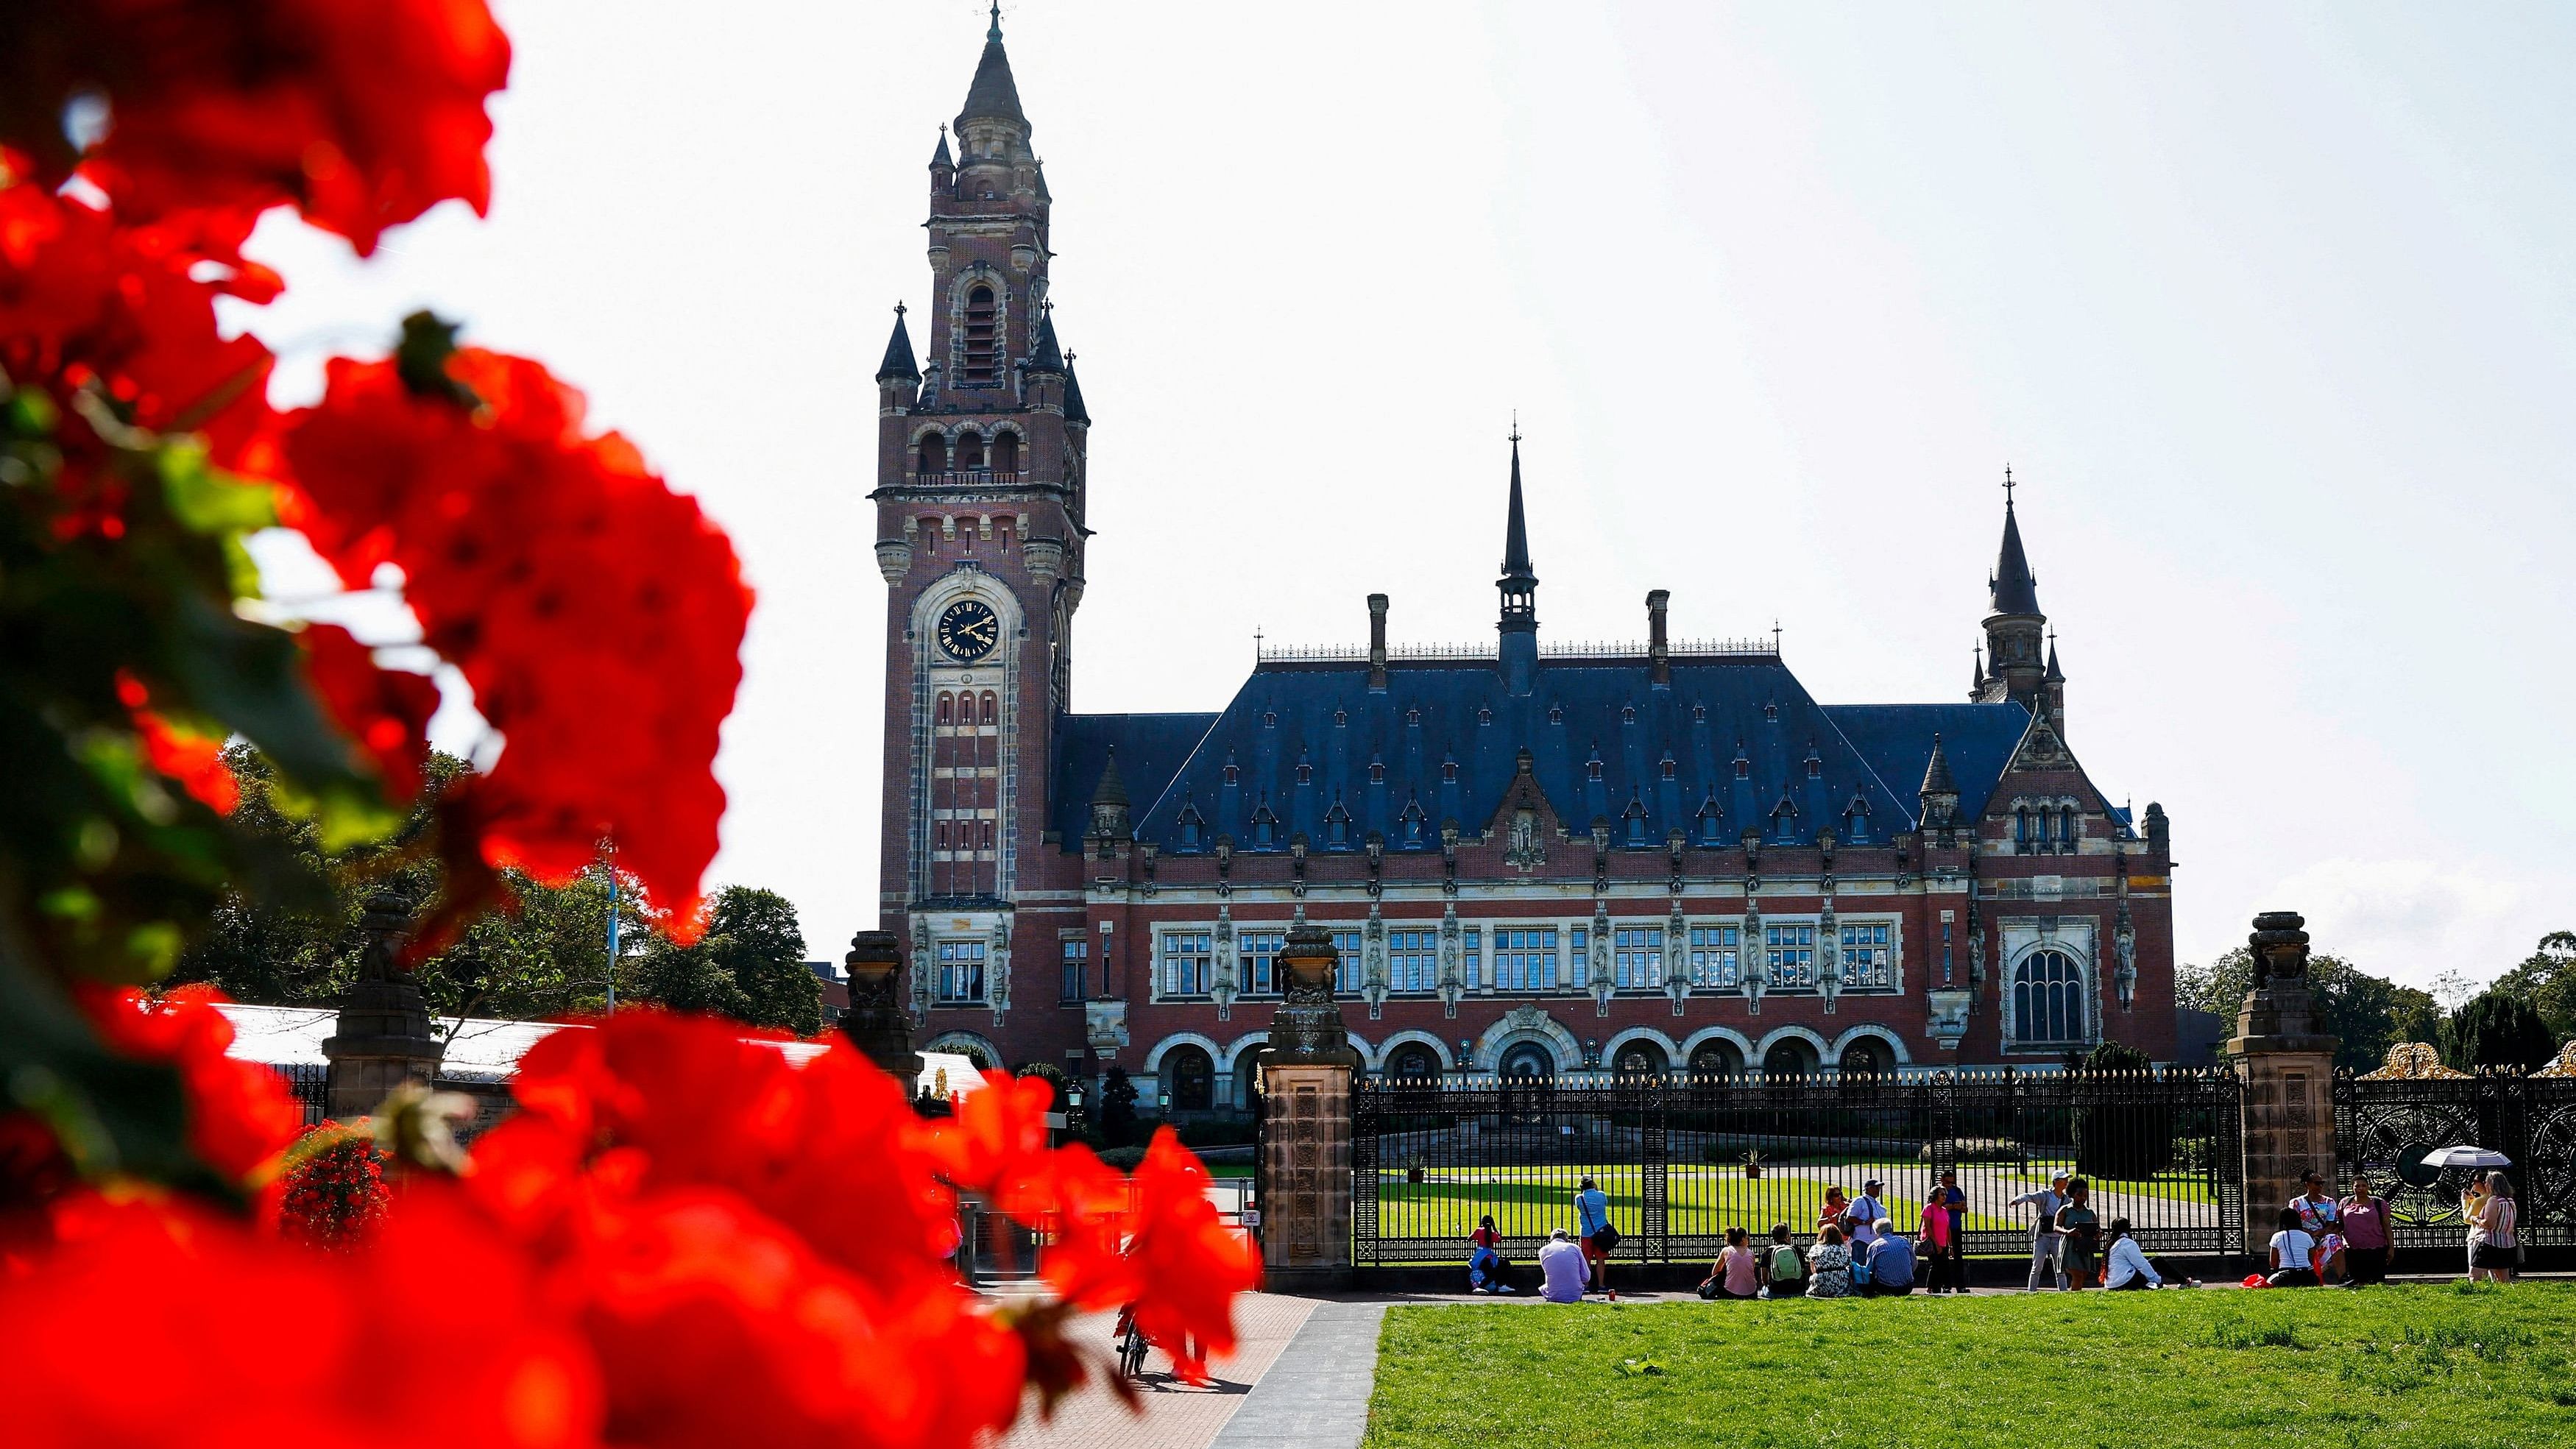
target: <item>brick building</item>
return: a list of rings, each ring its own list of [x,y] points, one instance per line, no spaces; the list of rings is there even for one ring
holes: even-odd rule
[[[901,308],[881,368],[876,557],[889,587],[881,923],[909,943],[917,1041],[1013,1065],[1035,1060],[1156,1077],[1176,1112],[1238,1105],[1279,987],[1272,961],[1288,924],[1308,919],[1338,933],[1355,1040],[1383,1072],[1910,1067],[1961,1062],[2049,1064],[2107,1038],[2171,1059],[2175,1032],[2167,828],[2155,804],[2138,823],[2094,785],[2068,746],[2065,689],[2009,493],[1978,667],[1965,703],[1822,705],[1768,644],[1669,641],[1664,590],[1649,593],[1643,646],[1575,651],[1542,640],[1516,437],[1511,448],[1495,645],[1430,651],[1388,644],[1386,597],[1371,595],[1366,646],[1267,653],[1220,713],[1075,713],[1072,623],[1083,592],[1090,418],[1049,316],[1050,198],[996,22],[957,120],[931,159],[928,252],[935,285],[918,354]]]

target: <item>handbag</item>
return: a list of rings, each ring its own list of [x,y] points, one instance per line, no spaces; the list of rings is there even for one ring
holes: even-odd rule
[[[1593,1243],[1598,1250],[1605,1254],[1614,1250],[1620,1240],[1620,1235],[1616,1227],[1606,1224],[1593,1235]]]

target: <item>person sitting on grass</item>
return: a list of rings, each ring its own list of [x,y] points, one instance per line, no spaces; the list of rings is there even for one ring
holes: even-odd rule
[[[2269,1262],[2271,1270],[2266,1280],[2271,1287],[2293,1287],[2318,1286],[2319,1280],[2313,1264],[2317,1241],[2301,1227],[2301,1216],[2296,1209],[2284,1208],[2278,1216],[2278,1229],[2269,1242]]]
[[[1763,1284],[1759,1294],[1766,1298],[1797,1297],[1805,1266],[1792,1240],[1791,1227],[1786,1222],[1775,1224],[1770,1233],[1770,1243],[1763,1256],[1762,1267]]]
[[[1540,1249],[1538,1259],[1543,1279],[1542,1298],[1549,1303],[1577,1303],[1584,1298],[1589,1274],[1584,1251],[1571,1240],[1567,1232],[1561,1228],[1554,1231],[1549,1242]]]
[[[1810,1272],[1805,1296],[1812,1298],[1837,1298],[1849,1296],[1851,1289],[1851,1255],[1840,1226],[1828,1223],[1820,1231],[1817,1242],[1809,1249],[1808,1258]]]
[[[1759,1256],[1750,1245],[1747,1231],[1739,1225],[1726,1229],[1726,1243],[1709,1276],[1698,1288],[1699,1295],[1703,1300],[1756,1298],[1760,1285]]]
[[[1506,1264],[1499,1251],[1499,1237],[1494,1218],[1485,1214],[1471,1237],[1474,1249],[1469,1266],[1470,1292],[1508,1294],[1514,1291],[1503,1278]]]
[[[2109,1248],[2106,1260],[2105,1289],[2119,1291],[2144,1290],[2168,1286],[2134,1239],[2131,1219],[2123,1216],[2113,1218],[2108,1226]],[[2194,1286],[2191,1279],[2180,1279],[2172,1286],[2183,1287]]]
[[[2069,1180],[2067,1188],[2068,1200],[2058,1211],[2057,1224],[2061,1233],[2060,1264],[2068,1290],[2083,1290],[2099,1286],[2099,1217],[2089,1203],[2089,1183],[2081,1176]]]
[[[1916,1259],[1912,1243],[1894,1232],[1894,1221],[1882,1215],[1873,1225],[1873,1237],[1866,1250],[1869,1277],[1865,1296],[1905,1296],[1912,1292],[1915,1285]]]

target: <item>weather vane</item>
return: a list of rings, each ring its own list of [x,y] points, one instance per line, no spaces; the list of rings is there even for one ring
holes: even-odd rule
[[[2011,465],[2007,463],[2004,469],[2004,480],[2002,486],[2007,494],[2008,510],[2011,506],[2013,490],[2016,486],[2012,474]]]

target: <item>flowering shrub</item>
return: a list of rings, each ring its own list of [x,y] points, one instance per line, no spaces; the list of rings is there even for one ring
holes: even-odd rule
[[[623,438],[586,429],[580,396],[536,362],[454,345],[452,329],[420,313],[386,360],[332,362],[321,401],[288,415],[267,405],[268,352],[215,326],[217,298],[265,304],[281,281],[239,253],[262,212],[281,204],[371,253],[383,231],[444,200],[487,202],[485,99],[505,82],[510,48],[481,0],[57,0],[0,7],[0,758],[0,1319],[0,1422],[11,1445],[958,1445],[987,1439],[1088,1372],[1064,1328],[1073,1312],[1127,1305],[1191,1377],[1232,1344],[1231,1300],[1258,1277],[1249,1245],[1216,1220],[1199,1164],[1163,1131],[1131,1179],[1047,1138],[1045,1081],[999,1079],[936,1123],[915,1116],[901,1086],[843,1043],[800,1066],[723,1024],[644,1012],[548,1037],[523,1063],[516,1116],[458,1155],[417,1099],[397,1095],[381,1123],[392,1157],[350,1128],[297,1137],[300,1113],[274,1074],[226,1055],[232,1032],[206,991],[146,995],[225,893],[287,907],[320,898],[309,863],[229,819],[241,797],[221,746],[242,736],[275,768],[263,797],[313,823],[326,849],[386,839],[421,792],[435,690],[335,627],[273,623],[243,541],[267,527],[297,527],[347,584],[371,588],[390,564],[431,648],[460,673],[504,743],[491,771],[436,793],[423,835],[387,847],[438,855],[448,887],[416,951],[492,902],[500,869],[561,881],[611,839],[676,938],[689,938],[724,802],[711,770],[751,604],[729,542]],[[1047,1236],[1048,1299],[1001,1310],[970,1293],[950,1266],[963,1194]]]
[[[280,1227],[285,1238],[309,1247],[344,1251],[370,1240],[388,1211],[389,1201],[382,1165],[382,1154],[370,1132],[327,1121],[300,1140],[288,1155],[283,1175]]]

